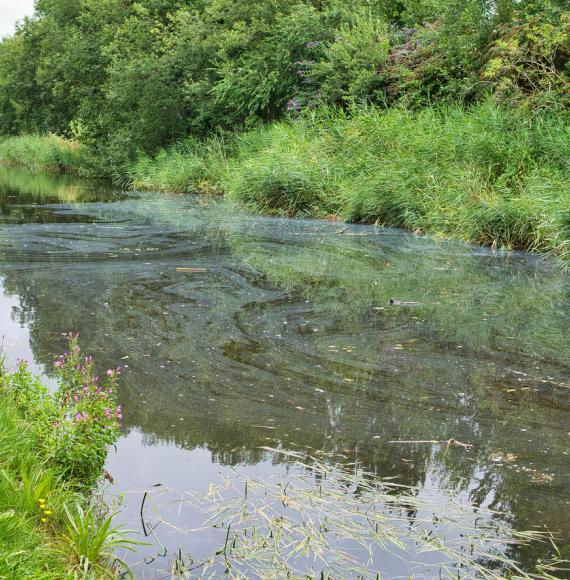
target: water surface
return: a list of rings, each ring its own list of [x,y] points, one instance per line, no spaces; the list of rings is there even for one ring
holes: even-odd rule
[[[106,466],[116,480],[115,491],[125,492],[123,519],[132,527],[140,527],[141,490],[157,484],[178,490],[205,489],[223,468],[233,467],[242,476],[287,474],[287,461],[262,447],[325,452],[436,496],[439,490],[452,490],[467,501],[499,510],[515,529],[550,529],[563,545],[570,543],[570,368],[570,276],[548,260],[522,254],[494,253],[487,249],[424,238],[395,230],[351,225],[344,233],[336,223],[245,216],[225,201],[200,197],[118,193],[105,185],[66,176],[34,175],[22,170],[0,168],[0,331],[9,363],[21,356],[30,358],[37,370],[50,375],[54,356],[65,348],[64,332],[79,331],[83,350],[93,353],[102,366],[124,365],[120,398],[125,410],[124,436]],[[156,530],[163,545],[144,548],[136,563],[139,577],[160,577],[167,555],[193,541],[171,529]],[[388,563],[388,577],[409,572],[403,564]],[[474,448],[448,448],[442,443],[452,438]],[[415,303],[390,305],[390,299]],[[192,524],[190,512],[183,523]]]

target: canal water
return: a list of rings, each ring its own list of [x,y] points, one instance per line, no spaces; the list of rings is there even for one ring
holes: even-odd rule
[[[317,456],[414,488],[418,496],[447,509],[450,496],[473,511],[480,507],[501,512],[494,517],[515,530],[550,530],[561,547],[570,542],[570,275],[551,260],[520,253],[509,254],[378,227],[247,216],[226,201],[207,197],[118,193],[112,186],[73,177],[33,174],[15,168],[0,168],[0,334],[9,367],[21,356],[50,383],[54,357],[65,349],[65,332],[79,331],[82,350],[93,354],[102,367],[124,366],[119,397],[124,409],[124,436],[109,456],[107,469],[116,482],[104,490],[122,509],[118,518],[149,544],[127,557],[138,578],[167,577],[173,557],[192,553],[195,562],[216,547],[220,535],[204,527],[200,514],[182,498],[211,490],[210,483],[226,478],[276,481],[298,476],[304,469],[286,453]],[[417,565],[391,554],[379,554],[369,568],[388,577],[435,577],[439,560],[426,557]],[[549,553],[547,544],[517,553],[527,566]],[[465,445],[446,445],[450,438]]]

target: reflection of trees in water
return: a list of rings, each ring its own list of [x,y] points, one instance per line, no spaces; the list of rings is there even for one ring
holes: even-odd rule
[[[89,223],[94,220],[87,215],[71,214],[57,212],[52,208],[45,208],[45,204],[74,204],[101,201],[113,201],[125,196],[111,188],[107,182],[84,179],[73,175],[60,174],[38,173],[21,168],[0,166],[0,223],[9,224],[38,224],[61,223]]]
[[[44,204],[55,203],[70,203],[111,200],[119,198],[119,194],[104,181],[98,181],[80,178],[75,175],[40,173],[21,168],[0,166],[0,214],[8,215],[14,208],[15,201],[19,204],[25,204],[40,203]]]
[[[61,332],[80,330],[84,348],[95,355],[103,368],[128,355],[121,400],[127,410],[126,424],[141,429],[147,444],[170,443],[189,449],[209,449],[214,460],[227,465],[256,463],[267,457],[261,446],[281,447],[339,457],[409,485],[440,484],[467,493],[475,501],[508,511],[521,529],[545,520],[563,529],[569,513],[556,507],[569,474],[562,473],[565,441],[558,427],[566,423],[564,392],[554,384],[566,374],[570,345],[561,339],[568,330],[568,276],[535,268],[517,259],[509,262],[456,247],[399,236],[376,239],[331,237],[329,225],[294,222],[283,231],[281,221],[261,220],[258,234],[247,219],[242,222],[214,208],[194,208],[186,202],[167,199],[107,207],[107,214],[131,221],[121,238],[102,230],[85,230],[82,256],[68,250],[58,262],[3,267],[6,292],[20,296],[20,322],[30,324],[34,353],[48,368],[56,351],[65,346]],[[551,485],[539,488],[513,466],[489,463],[489,453],[500,450],[516,454],[521,465],[532,462],[534,470],[560,469]],[[423,444],[391,445],[389,440],[446,440],[452,437],[475,445],[472,451]],[[387,303],[392,297],[423,302],[416,308],[390,308]],[[175,272],[178,265],[206,267],[207,273],[192,275]],[[121,256],[119,261],[107,260],[101,246]],[[538,380],[511,374],[507,368],[535,376],[541,366]],[[521,426],[532,430],[533,443],[520,435]]]

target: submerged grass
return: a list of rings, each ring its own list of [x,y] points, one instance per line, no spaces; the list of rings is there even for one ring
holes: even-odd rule
[[[539,542],[550,542],[551,538],[547,533],[514,531],[504,520],[503,514],[466,503],[452,495],[429,498],[419,489],[380,479],[355,464],[344,465],[294,452],[265,448],[268,452],[286,455],[293,469],[284,480],[241,479],[230,473],[223,475],[220,485],[211,484],[206,494],[195,494],[187,490],[179,502],[203,513],[200,527],[192,530],[194,544],[198,532],[218,538],[218,548],[211,556],[202,559],[179,550],[170,570],[175,577],[234,578],[378,578],[397,573],[443,578],[534,578],[551,579],[567,571],[567,566],[555,548],[553,559],[541,561],[538,568],[525,571],[517,559],[517,549]],[[173,524],[155,515],[158,521],[172,528]],[[160,506],[155,506],[155,514],[160,514]]]

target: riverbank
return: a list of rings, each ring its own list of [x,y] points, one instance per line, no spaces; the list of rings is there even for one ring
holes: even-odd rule
[[[55,578],[72,577],[76,572],[114,576],[121,566],[112,553],[116,548],[129,548],[131,542],[122,530],[112,526],[112,516],[104,515],[92,497],[95,482],[102,473],[102,466],[109,447],[118,437],[117,408],[111,397],[115,375],[100,386],[93,375],[90,359],[81,357],[74,337],[70,351],[57,362],[60,375],[59,387],[53,394],[29,371],[25,362],[21,362],[14,373],[0,367],[0,578]]]
[[[46,135],[28,135],[0,138],[0,163],[6,165],[23,166],[35,171],[47,172],[51,173],[70,172],[81,174],[91,173],[86,153],[86,148],[75,141],[51,134]]]
[[[203,142],[191,139],[176,144],[152,157],[143,155],[125,168],[120,179],[131,188],[157,191],[223,194],[252,210],[263,214],[321,218],[405,228],[423,234],[515,250],[550,253],[567,258],[570,253],[570,219],[567,208],[570,201],[570,123],[559,115],[506,108],[489,101],[467,109],[459,107],[429,108],[415,114],[402,109],[382,110],[375,108],[357,110],[350,115],[335,111],[325,111],[297,119],[273,123],[249,132],[214,136]],[[34,147],[17,147],[20,137],[0,143],[0,159],[34,168]],[[86,155],[68,155],[61,165],[71,171],[86,172]],[[69,142],[35,137],[37,147],[52,150],[60,145],[63,155],[70,152]],[[50,153],[37,156],[43,160],[58,156]]]

